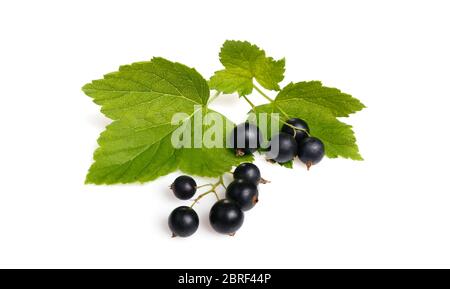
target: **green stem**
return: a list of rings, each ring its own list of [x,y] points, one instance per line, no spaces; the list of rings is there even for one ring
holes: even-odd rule
[[[243,95],[243,97],[252,108],[253,111],[255,111],[255,105],[246,97],[248,96]]]
[[[257,86],[254,83],[253,85],[254,89],[261,95],[274,105],[283,115],[285,117],[289,119],[290,117],[281,107],[277,105],[273,99],[271,98],[265,93]],[[290,124],[285,121],[281,121],[285,124],[293,128],[295,132],[299,130],[306,132],[306,133],[309,137],[310,134],[307,131],[303,129],[297,128]],[[254,110],[254,106],[248,99],[247,101],[252,105],[252,109]]]
[[[200,199],[209,194],[214,193],[216,196],[217,200],[219,200],[219,198],[217,194],[214,190],[209,190],[204,193],[200,194],[194,201],[190,207],[192,208]]]
[[[208,186],[212,186],[211,187],[214,185],[209,183],[207,184],[201,185],[196,187],[197,189],[200,188]]]
[[[285,112],[283,112],[285,111],[280,108],[282,107],[279,107],[279,106],[275,104],[276,108],[288,119],[291,117]]]
[[[216,93],[208,100],[208,104],[209,104],[215,100],[221,93],[220,91],[216,91]]]
[[[297,131],[301,131],[305,132],[308,136],[311,136],[309,132],[306,130],[305,129],[296,127],[290,124],[285,121],[281,121],[284,122],[282,123],[290,127],[294,130],[294,138]]]
[[[201,194],[195,199],[190,207],[192,208],[196,203],[205,196],[212,193],[216,196],[217,200],[221,200],[220,199],[216,191],[215,191],[218,186],[221,185],[225,186],[224,185],[222,175],[217,182],[213,184],[208,184],[200,186],[201,187],[208,185],[212,186],[211,187],[211,189]]]
[[[223,180],[223,178],[221,175],[219,182],[220,180],[220,183],[225,190],[227,189],[227,188]]]
[[[266,94],[259,88],[254,84],[253,85],[253,86],[255,89],[257,91],[265,98],[271,102],[273,102],[275,101]]]
[[[257,92],[258,92],[265,98],[270,102],[275,105],[275,106],[285,117],[289,118],[289,115],[280,108],[275,102],[275,101],[266,94],[258,87],[254,84],[253,85],[253,86]]]

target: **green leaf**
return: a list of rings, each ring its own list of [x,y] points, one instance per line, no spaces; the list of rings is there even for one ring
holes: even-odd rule
[[[341,104],[335,100],[336,96],[349,99],[354,99],[347,95],[343,96],[335,93],[321,93],[318,91],[337,91],[337,90],[323,87],[319,89],[309,91],[301,88],[304,87],[309,87],[308,83],[300,83],[296,84],[290,84],[281,91],[272,103],[255,107],[256,115],[263,113],[278,113],[280,118],[278,129],[283,125],[284,121],[290,118],[297,117],[305,120],[309,125],[311,135],[319,138],[324,142],[325,146],[326,155],[331,158],[342,157],[357,160],[362,160],[353,131],[351,126],[340,121],[335,117],[339,115],[347,115],[361,109],[364,105],[348,104]],[[270,132],[270,123],[271,119],[269,117],[268,121],[269,135],[277,132]]]
[[[130,113],[137,117],[142,117],[159,102],[168,105],[175,111],[189,104],[195,104],[206,105],[209,97],[209,88],[207,83],[197,71],[182,64],[169,61],[163,58],[154,58],[150,61],[134,63],[130,65],[121,66],[118,71],[104,75],[103,79],[93,81],[85,85],[82,89],[86,94],[94,99],[94,102],[102,106],[102,112],[108,117],[112,119],[119,119],[126,114]],[[164,112],[159,114],[171,117],[172,115]]]
[[[283,167],[291,169],[293,169],[293,162],[292,160],[284,163],[276,163]]]
[[[278,100],[300,99],[323,107],[330,110],[336,117],[344,117],[361,110],[366,107],[357,99],[350,95],[346,94],[335,88],[324,87],[320,81],[311,81],[305,82],[291,83],[284,87],[277,97]]]
[[[191,136],[193,145],[195,137],[193,133],[194,124],[190,125],[197,116],[205,117],[207,112],[211,112],[206,106],[209,96],[209,89],[207,83],[194,69],[160,58],[155,58],[150,61],[137,63],[120,67],[119,71],[105,75],[104,79],[94,81],[84,86],[83,91],[94,99],[96,103],[102,106],[102,112],[114,120],[98,138],[99,147],[94,154],[94,161],[86,178],[86,183],[103,184],[142,182],[151,180],[179,169],[189,174],[212,177],[219,176],[241,162],[251,161],[253,157],[237,158],[229,148],[206,148],[201,141],[199,148],[174,147],[172,143],[172,133],[176,130]],[[173,113],[185,113],[178,123],[172,123]],[[224,126],[234,126],[231,122],[223,116],[218,114]],[[224,144],[227,136],[216,136]],[[205,130],[213,125],[201,124]]]
[[[226,41],[222,47],[220,54],[220,60],[225,69],[217,71],[211,78],[209,83],[211,88],[224,93],[231,93],[238,92],[239,96],[251,94],[253,87],[253,77],[263,87],[270,90],[280,90],[279,83],[284,79],[285,63],[285,59],[277,60],[277,61],[270,57],[266,57],[265,52],[256,46],[246,41]]]
[[[141,121],[131,122],[119,120],[109,125],[98,140],[100,147],[95,151],[94,156],[95,163],[90,167],[85,183],[102,184],[129,183],[138,181],[144,182],[172,172],[177,168],[178,162],[175,151],[170,142],[170,135],[163,129],[158,131],[144,130],[139,129],[139,126],[146,126]]]

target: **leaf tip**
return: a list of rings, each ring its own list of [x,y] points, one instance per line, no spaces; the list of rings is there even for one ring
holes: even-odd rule
[[[88,83],[84,85],[81,87],[81,89],[85,94],[87,94],[87,92],[91,87],[92,83]]]
[[[364,159],[361,154],[358,153],[357,156],[352,160],[360,161],[364,161]]]
[[[93,183],[91,179],[90,181],[89,175],[90,174],[86,175],[84,182],[85,185],[89,185],[94,184],[94,181]]]

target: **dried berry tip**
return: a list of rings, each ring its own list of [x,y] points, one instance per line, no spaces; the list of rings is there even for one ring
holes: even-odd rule
[[[245,155],[245,151],[242,149],[236,149],[235,152],[236,152],[236,156],[241,157]]]

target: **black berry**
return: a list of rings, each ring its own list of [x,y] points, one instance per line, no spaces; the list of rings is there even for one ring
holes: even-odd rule
[[[189,199],[193,197],[196,191],[197,187],[195,180],[191,177],[189,176],[183,175],[178,177],[177,177],[173,183],[170,188],[171,188],[177,198],[184,200],[185,200]]]
[[[253,153],[259,148],[262,142],[262,135],[258,127],[247,122],[238,125],[235,127],[231,135],[231,142],[235,150],[236,154],[240,156]]]
[[[267,157],[272,160],[280,163],[284,163],[289,161],[293,159],[297,153],[297,149],[298,145],[293,136],[289,134],[282,132],[273,136],[269,144],[270,149],[267,153]]]
[[[325,151],[324,144],[320,139],[313,137],[307,137],[299,144],[298,155],[301,161],[306,164],[308,169],[313,165],[314,165],[321,161],[324,155]]]
[[[226,190],[226,198],[235,201],[240,207],[244,211],[251,210],[249,209],[253,208],[258,201],[258,191],[257,186],[253,183],[242,180],[235,180],[229,184]]]
[[[220,233],[232,235],[242,226],[244,219],[244,214],[236,202],[227,199],[223,199],[216,202],[211,209],[209,217],[210,223],[214,230]]]
[[[261,175],[260,171],[257,166],[251,163],[242,163],[238,166],[237,166],[233,173],[234,179],[247,181],[253,183],[257,185],[261,180]]]
[[[288,123],[283,125],[281,131],[289,134],[293,136],[294,136],[299,145],[301,141],[307,137],[308,137],[309,132],[310,132],[308,124],[303,120],[298,118],[292,118],[286,121],[286,123]],[[296,129],[292,128],[295,127]]]
[[[169,227],[173,234],[173,237],[177,236],[182,237],[186,237],[190,236],[195,233],[199,225],[199,218],[196,212],[190,207],[184,206],[180,206],[172,211],[169,217],[168,221]]]

